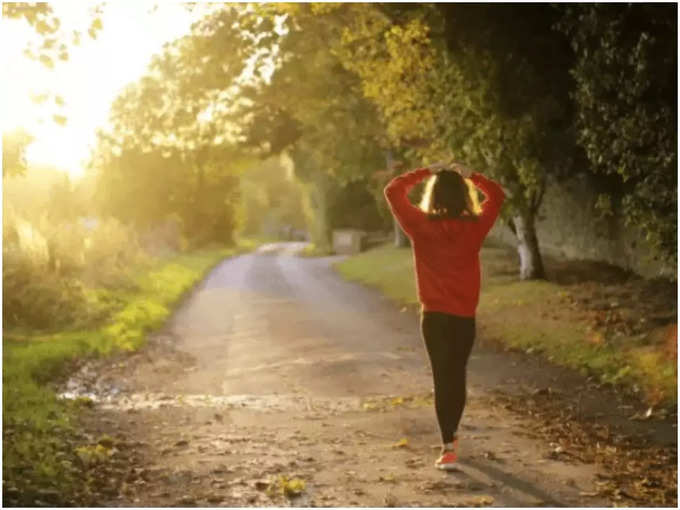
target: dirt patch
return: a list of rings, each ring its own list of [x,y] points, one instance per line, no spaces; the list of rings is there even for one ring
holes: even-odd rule
[[[646,279],[615,266],[601,262],[582,260],[566,260],[544,255],[544,265],[549,280],[565,287],[562,297],[565,311],[569,311],[572,317],[583,320],[589,324],[593,332],[599,332],[604,338],[621,339],[633,336],[642,343],[658,347],[677,359],[677,283],[664,279]],[[494,250],[504,251],[509,267],[517,256],[510,248],[491,243]],[[559,313],[559,307],[555,307],[555,313]]]
[[[485,276],[478,316],[480,324],[487,327],[489,337],[496,338],[499,343],[530,351],[543,351],[545,357],[564,365],[577,367],[600,378],[603,383],[615,383],[635,399],[643,399],[655,410],[660,407],[671,413],[677,400],[677,307],[676,284],[666,280],[647,280],[607,264],[584,261],[567,261],[546,257],[545,264],[549,281],[518,282],[511,273],[516,255],[507,247],[491,243],[481,251]]]
[[[499,392],[488,398],[488,405],[498,405],[516,414],[534,418],[520,434],[533,439],[541,438],[548,441],[552,448],[546,455],[552,459],[563,459],[567,462],[580,462],[601,466],[604,470],[596,474],[595,489],[591,495],[603,497],[618,506],[644,506],[675,507],[677,503],[677,470],[671,468],[677,463],[677,445],[656,445],[646,433],[633,433],[621,422],[613,424],[577,415],[580,411],[574,401],[561,393],[545,388],[520,399],[515,395],[505,395]]]

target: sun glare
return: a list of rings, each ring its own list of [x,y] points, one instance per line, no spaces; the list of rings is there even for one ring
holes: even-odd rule
[[[111,102],[124,86],[142,75],[151,57],[166,42],[187,33],[197,14],[186,11],[181,4],[163,4],[152,10],[153,4],[146,2],[105,4],[102,16],[103,27],[95,41],[84,35],[80,46],[69,46],[69,61],[57,62],[53,71],[22,55],[26,44],[37,36],[25,22],[18,20],[3,20],[0,39],[3,49],[3,67],[12,80],[3,80],[2,109],[2,131],[23,127],[36,138],[26,152],[27,163],[55,166],[67,172],[73,177],[81,177],[86,159],[95,140],[95,130],[106,123]],[[91,20],[88,4],[56,3],[53,7],[67,33],[74,29],[86,32]],[[46,93],[63,97],[64,105],[59,108],[52,99],[37,105],[30,97]],[[64,116],[67,122],[62,126],[52,119],[55,114]]]

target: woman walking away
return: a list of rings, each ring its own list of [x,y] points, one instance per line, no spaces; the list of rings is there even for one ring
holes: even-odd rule
[[[479,297],[480,277],[479,249],[498,215],[506,194],[497,183],[456,163],[449,165],[439,163],[426,168],[420,168],[396,177],[386,186],[384,192],[392,212],[412,242],[419,299],[422,305],[421,330],[433,373],[435,408],[443,443],[442,453],[434,465],[440,469],[453,469],[457,460],[457,430],[466,400],[466,366],[475,335],[475,315]],[[429,177],[420,207],[411,204],[407,196],[413,186]],[[486,197],[479,213],[467,182],[468,178]]]

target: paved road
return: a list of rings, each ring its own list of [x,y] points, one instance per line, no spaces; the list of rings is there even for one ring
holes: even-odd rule
[[[441,474],[431,466],[437,454],[438,435],[431,399],[431,376],[419,335],[417,317],[410,311],[403,311],[372,290],[341,280],[330,266],[338,258],[304,258],[293,255],[302,245],[288,243],[266,246],[255,253],[229,259],[218,266],[181,307],[168,326],[143,351],[108,369],[98,380],[121,391],[101,404],[110,430],[133,439],[138,455],[133,459],[147,470],[143,482],[127,484],[111,505],[287,505],[276,486],[279,476],[303,478],[307,485],[303,496],[292,500],[292,505],[341,506],[596,506],[609,504],[593,495],[596,466],[548,455],[556,446],[526,436],[526,422],[493,403],[487,390],[507,378],[500,366],[511,362],[507,355],[475,348],[470,363],[469,404],[462,425],[460,472]]]
[[[398,393],[412,387],[416,380],[422,385],[429,380],[418,337],[414,335],[413,315],[395,314],[394,306],[367,293],[357,292],[357,286],[343,281],[328,266],[334,259],[301,258],[293,255],[298,244],[265,246],[256,254],[247,255],[225,262],[212,273],[192,300],[176,317],[171,331],[178,337],[178,348],[196,357],[197,370],[181,381],[175,382],[189,392],[231,395],[236,394],[268,394],[300,391],[311,397],[346,396]]]

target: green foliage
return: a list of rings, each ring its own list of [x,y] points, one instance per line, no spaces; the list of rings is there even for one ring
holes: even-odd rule
[[[510,193],[502,214],[514,222],[523,257],[521,276],[526,279],[544,277],[535,231],[534,222],[544,194],[548,172],[562,174],[571,169],[573,145],[569,130],[571,113],[565,108],[568,59],[551,29],[555,14],[551,7],[463,4],[377,5],[338,8],[346,17],[338,52],[344,66],[360,76],[363,94],[378,106],[391,146],[406,159],[426,163],[444,159],[458,159],[500,181]]]
[[[178,217],[184,234],[194,245],[203,245],[213,241],[231,243],[237,226],[237,208],[239,201],[239,180],[236,174],[241,166],[246,164],[242,157],[225,147],[213,145],[207,138],[203,138],[203,145],[191,150],[176,148],[157,148],[145,151],[138,147],[125,147],[117,153],[102,141],[93,165],[97,173],[97,201],[101,213],[114,216],[125,222],[143,229],[162,223],[172,216]]]
[[[532,7],[443,4],[409,8],[386,6],[357,10],[354,19],[344,28],[341,54],[345,65],[361,76],[364,94],[376,102],[387,124],[387,131],[393,143],[414,158],[427,161],[451,157],[459,158],[499,179],[514,192],[510,203],[512,210],[536,213],[544,191],[546,171],[562,171],[571,164],[565,153],[569,145],[564,134],[570,118],[564,106],[567,57],[551,37],[550,24],[555,15],[549,9]],[[544,58],[547,52],[551,52],[551,59]]]
[[[50,329],[85,324],[97,319],[109,309],[110,305],[104,297],[87,288],[104,284],[114,288],[123,288],[131,284],[128,267],[143,263],[145,258],[136,240],[136,235],[115,220],[100,221],[94,229],[87,229],[79,221],[61,222],[51,221],[44,215],[37,221],[31,222],[18,215],[12,207],[6,204],[3,225],[3,328],[14,328]]]
[[[55,13],[51,5],[45,2],[32,3],[22,2],[2,2],[2,17],[11,20],[23,20],[31,26],[40,37],[40,45],[32,44],[24,50],[25,55],[39,61],[48,68],[53,68],[56,60],[66,61],[69,57],[69,45],[79,45],[81,36],[81,30],[75,30],[69,33],[62,28],[61,20]],[[95,39],[98,33],[103,27],[101,19],[101,6],[96,6],[91,12],[90,25],[87,32],[91,38]]]
[[[576,122],[579,143],[583,146],[593,169],[602,174],[618,177],[622,184],[621,211],[628,225],[636,225],[646,233],[648,242],[665,258],[674,264],[677,256],[677,5],[593,4],[569,6],[558,27],[568,35],[577,58],[571,73],[576,83],[572,95],[577,108]]]
[[[379,205],[385,203],[381,188],[380,193],[374,193],[371,187],[371,183],[363,179],[339,185],[335,185],[328,208],[329,223],[334,228],[354,228],[368,231],[385,230],[390,229],[391,221],[380,213]]]
[[[361,95],[359,78],[344,67],[335,50],[340,40],[340,24],[335,17],[319,16],[327,7],[316,5],[302,5],[279,4],[265,8],[269,15],[286,15],[282,30],[272,37],[271,44],[276,44],[275,70],[270,80],[248,91],[253,105],[251,125],[282,126],[293,123],[296,137],[284,145],[278,128],[247,141],[261,150],[268,151],[287,149],[294,163],[296,176],[305,183],[304,205],[308,219],[308,228],[314,243],[322,252],[330,248],[330,230],[345,221],[343,217],[343,202],[347,197],[347,187],[357,189],[356,181],[384,166],[384,131],[374,106]],[[374,205],[365,209],[367,215],[354,221],[370,223],[378,216]],[[246,134],[253,130],[246,126]],[[263,137],[266,143],[258,143]]]
[[[298,256],[311,258],[316,257],[324,257],[332,255],[333,251],[328,246],[324,247],[317,247],[314,243],[309,243],[297,254]]]
[[[95,445],[89,445],[78,447],[74,451],[84,466],[87,468],[100,463],[106,462],[113,453],[112,448],[107,448],[100,444]]]
[[[306,183],[303,188],[308,216],[308,228],[318,246],[327,246],[329,241],[328,207],[334,200],[328,193],[340,188],[331,182],[346,183],[376,169],[376,165],[382,165],[383,155],[378,139],[383,133],[373,106],[358,93],[359,82],[356,76],[344,69],[328,43],[339,38],[339,26],[334,20],[315,16],[317,6],[271,5],[257,7],[251,12],[236,6],[225,6],[193,27],[192,36],[175,42],[154,64],[154,71],[165,77],[148,97],[150,102],[164,105],[164,118],[171,118],[174,105],[197,112],[210,112],[209,126],[228,137],[239,141],[242,149],[252,155],[266,157],[287,150],[294,163],[296,177]],[[177,116],[173,122],[151,124],[144,120],[143,127],[134,131],[154,132],[161,140],[169,126],[180,139],[184,137],[185,120]],[[124,100],[120,104],[137,113],[136,101]],[[243,75],[245,60],[250,60],[251,76]],[[226,44],[231,52],[221,51]]]
[[[242,199],[242,210],[243,222],[241,231],[246,235],[267,235],[277,239],[286,228],[305,229],[305,220],[302,208],[302,190],[292,171],[292,165],[286,165],[284,158],[271,158],[255,164],[244,172],[240,180],[240,192]]]
[[[162,53],[153,58],[145,76],[125,89],[113,103],[110,117],[111,131],[99,133],[97,148],[92,156],[91,166],[98,177],[98,201],[105,212],[135,225],[148,227],[164,221],[171,216],[179,217],[185,237],[198,247],[211,242],[232,242],[238,223],[238,177],[241,171],[250,164],[250,158],[237,148],[225,111],[230,98],[230,89],[245,67],[241,46],[247,45],[242,35],[232,27],[240,7],[226,8],[194,25],[193,34],[166,45]],[[197,76],[198,68],[211,63],[213,59],[221,59],[207,74]],[[225,54],[223,47],[231,47]]]

